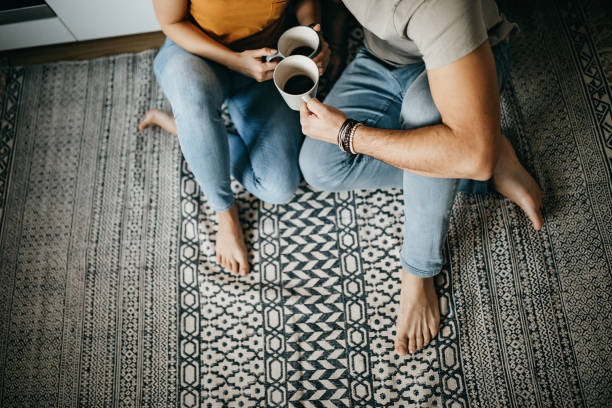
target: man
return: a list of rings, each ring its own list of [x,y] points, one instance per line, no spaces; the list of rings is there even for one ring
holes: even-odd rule
[[[365,28],[365,46],[347,68],[323,104],[315,99],[303,104],[300,113],[303,132],[307,137],[300,154],[300,166],[306,180],[316,188],[332,191],[393,187],[403,187],[405,219],[400,260],[402,265],[400,306],[398,311],[395,350],[401,355],[415,352],[428,344],[437,334],[440,316],[433,280],[443,266],[443,249],[452,204],[457,191],[485,192],[488,184],[521,207],[537,231],[542,227],[541,192],[536,183],[519,162],[509,142],[501,133],[499,91],[507,70],[507,40],[515,26],[500,15],[494,0],[343,0],[346,6]]]

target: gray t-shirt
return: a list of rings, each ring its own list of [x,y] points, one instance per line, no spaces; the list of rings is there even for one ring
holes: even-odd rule
[[[398,66],[424,61],[427,69],[434,69],[442,67],[461,58],[473,51],[488,39],[492,46],[507,39],[511,32],[518,26],[509,22],[499,13],[495,0],[343,0],[346,6],[364,28],[366,46],[370,52],[387,63]]]

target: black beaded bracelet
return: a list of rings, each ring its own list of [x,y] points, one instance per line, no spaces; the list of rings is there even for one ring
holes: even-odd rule
[[[356,130],[362,124],[356,120],[350,119],[346,119],[340,129],[338,133],[337,143],[341,150],[348,153],[356,154],[353,148],[353,143],[354,137]]]

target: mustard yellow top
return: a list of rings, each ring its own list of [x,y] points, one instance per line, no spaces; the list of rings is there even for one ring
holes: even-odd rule
[[[196,24],[209,35],[216,40],[235,49],[251,49],[267,46],[276,47],[275,43],[285,25],[285,11],[290,2],[289,0],[191,0],[189,8],[190,13]]]

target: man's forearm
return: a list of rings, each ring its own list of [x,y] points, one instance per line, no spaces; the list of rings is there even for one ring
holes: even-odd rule
[[[396,167],[429,177],[450,178],[467,178],[481,180],[489,179],[492,171],[487,160],[481,160],[486,155],[481,151],[483,146],[470,142],[474,138],[465,138],[444,124],[440,124],[409,130],[399,130],[381,129],[364,126],[357,128],[353,141],[353,147],[356,152],[370,156]]]
[[[296,17],[300,25],[309,25],[321,22],[321,17],[320,4],[318,0],[302,0],[297,2],[296,7]]]
[[[458,60],[443,67],[427,71],[429,86],[433,100],[440,114],[442,120],[441,124],[409,130],[389,130],[366,128],[359,128],[354,138],[354,147],[356,151],[369,155],[400,168],[434,177],[486,180],[491,177],[497,158],[498,149],[501,144],[501,118],[498,86],[494,59],[489,42],[485,41],[480,47]]]

